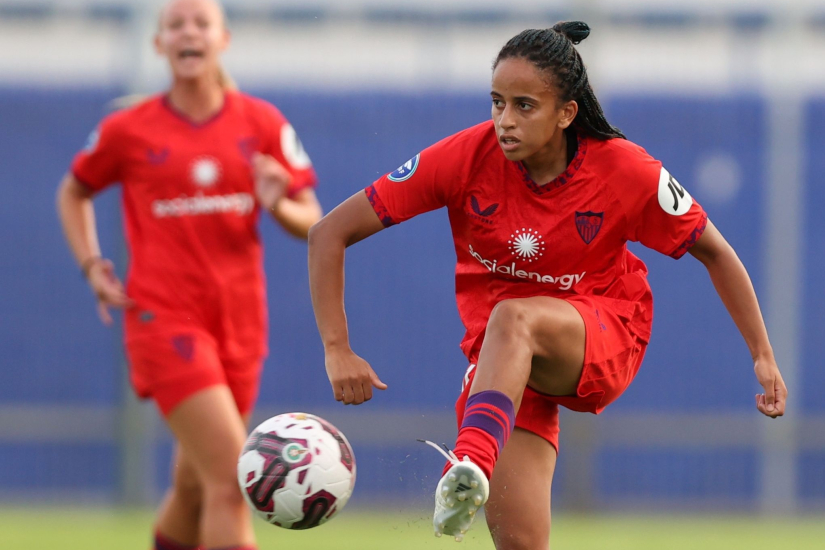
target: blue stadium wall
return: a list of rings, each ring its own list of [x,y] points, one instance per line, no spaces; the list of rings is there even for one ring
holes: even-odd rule
[[[56,184],[118,90],[57,91],[0,89],[0,190],[0,405],[118,407],[124,381],[118,334],[98,323],[91,295],[63,243],[53,205]],[[354,349],[370,361],[390,388],[366,406],[377,413],[397,411],[446,414],[451,410],[466,363],[457,347],[462,334],[453,296],[454,255],[445,213],[435,211],[357,245],[348,253],[347,302]],[[762,287],[767,129],[765,103],[757,96],[691,97],[610,97],[605,106],[611,120],[666,165],[703,205],[747,265],[758,290]],[[700,411],[752,414],[755,386],[748,351],[723,308],[701,264],[688,257],[677,262],[636,246],[632,247],[648,264],[657,307],[653,339],[637,381],[609,411],[657,414]],[[278,105],[297,129],[313,159],[320,179],[318,194],[326,211],[438,139],[488,118],[490,109],[484,95],[438,95],[284,93],[270,90],[258,94]],[[322,351],[315,329],[306,282],[306,246],[289,238],[269,220],[263,220],[271,320],[270,346],[259,405],[271,411],[327,410],[334,406],[324,371]],[[717,451],[695,447],[688,450],[604,449],[598,455],[596,491],[607,499],[624,494],[655,498],[721,497],[747,503],[756,497],[759,457],[753,449]],[[118,449],[113,439],[94,442],[0,441],[0,497],[34,488],[117,498]],[[356,501],[369,494],[429,495],[441,461],[424,447],[355,443],[360,476]],[[820,327],[825,306],[818,267],[825,224],[816,206],[825,200],[824,182],[808,179],[806,303],[802,377],[807,388],[823,388],[825,371],[815,367],[825,351]],[[730,155],[740,168],[743,187],[733,201],[715,201],[694,184],[697,163],[711,154]],[[104,253],[124,264],[117,189],[105,192],[96,203]],[[818,482],[803,487],[805,497],[825,499],[824,456],[808,453],[800,457],[800,468]],[[803,390],[803,410],[821,413],[824,407],[815,389]],[[825,102],[810,105],[811,129],[825,125]],[[158,487],[166,482],[168,443],[158,450]],[[809,130],[811,151],[823,150],[823,133]],[[825,173],[822,157],[811,154],[810,175]],[[409,433],[410,441],[427,433]]]

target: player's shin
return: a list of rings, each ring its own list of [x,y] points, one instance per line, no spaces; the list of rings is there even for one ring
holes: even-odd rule
[[[489,390],[471,395],[467,401],[463,420],[454,449],[455,455],[461,459],[466,456],[473,462],[480,467],[489,480],[496,462],[503,448],[513,431],[515,422],[515,411],[513,402],[506,394],[497,391]],[[444,473],[452,466],[448,463],[445,467]]]

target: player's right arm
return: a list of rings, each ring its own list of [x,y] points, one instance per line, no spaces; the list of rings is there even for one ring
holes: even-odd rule
[[[108,310],[109,306],[121,308],[130,307],[133,303],[127,296],[123,286],[115,274],[112,262],[102,258],[99,245],[92,199],[92,191],[69,173],[64,178],[59,187],[57,194],[57,207],[64,234],[71,250],[98,301],[98,310],[101,320],[107,325],[112,324],[112,318]]]
[[[346,248],[382,230],[384,226],[373,209],[364,192],[360,191],[342,203],[310,229],[308,240],[309,281],[313,307],[325,351],[325,366],[336,400],[348,404],[360,404],[372,398],[372,388],[387,389],[385,385],[366,361],[354,353],[350,347],[346,315],[344,307],[344,264]]]
[[[345,249],[387,227],[418,215],[447,205],[456,191],[463,165],[453,159],[464,159],[467,155],[457,154],[454,136],[432,146],[410,160],[393,172],[381,178],[365,190],[355,194],[329,213],[310,229],[308,241],[309,257],[309,281],[316,320],[325,350],[325,364],[335,398],[345,404],[360,404],[372,398],[372,388],[386,389],[386,385],[381,381],[368,363],[353,352],[350,346],[344,303],[344,269]]]
[[[102,258],[99,244],[92,201],[95,193],[118,180],[120,176],[121,140],[115,123],[111,117],[102,123],[100,129],[93,132],[85,149],[76,156],[70,173],[64,177],[57,191],[57,210],[67,242],[82,272],[87,279],[98,301],[98,311],[101,319],[107,326],[113,322],[108,307],[126,308],[132,305],[121,283],[115,274],[112,262]]]

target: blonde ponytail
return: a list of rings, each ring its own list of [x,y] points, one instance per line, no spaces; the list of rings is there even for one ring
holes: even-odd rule
[[[221,87],[224,91],[238,91],[238,87],[236,82],[229,73],[223,66],[224,65],[219,65],[218,70],[218,82]]]

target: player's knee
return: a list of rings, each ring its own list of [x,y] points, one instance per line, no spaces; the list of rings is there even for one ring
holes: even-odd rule
[[[502,337],[508,339],[528,339],[530,335],[530,306],[527,300],[521,299],[509,299],[499,302],[493,309],[487,327],[486,332],[487,336]]]
[[[213,480],[204,484],[204,502],[211,506],[228,507],[239,507],[245,505],[241,491],[234,476],[228,480]]]
[[[549,534],[543,531],[535,530],[514,529],[508,525],[499,525],[495,522],[491,522],[488,518],[488,523],[495,546],[496,550],[544,550],[549,548]]]
[[[203,489],[201,481],[193,467],[188,465],[184,465],[176,469],[173,480],[173,489],[178,497],[181,501],[194,507],[200,506],[203,494]]]

